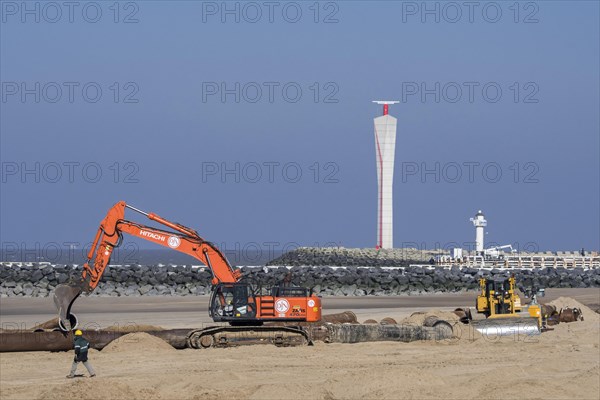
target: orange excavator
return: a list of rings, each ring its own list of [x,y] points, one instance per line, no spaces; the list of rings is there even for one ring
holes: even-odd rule
[[[229,326],[218,326],[195,331],[189,336],[193,347],[210,347],[217,336],[222,340],[223,333],[266,332],[272,333],[281,340],[283,333],[299,333],[309,342],[311,341],[301,328],[277,325],[263,326],[265,322],[316,322],[321,320],[321,299],[305,288],[283,284],[270,288],[265,295],[261,286],[245,282],[239,269],[233,269],[224,255],[215,245],[202,238],[195,230],[177,223],[171,222],[153,213],[147,213],[120,201],[111,208],[101,223],[83,268],[81,278],[74,282],[57,286],[54,293],[54,301],[59,313],[59,326],[65,333],[75,328],[78,324],[77,317],[70,312],[74,302],[83,292],[88,294],[94,291],[109,263],[113,250],[121,244],[125,233],[192,256],[208,267],[212,274],[212,292],[209,309],[209,314],[215,322],[227,322]],[[139,213],[171,230],[150,227],[124,219],[126,208]]]

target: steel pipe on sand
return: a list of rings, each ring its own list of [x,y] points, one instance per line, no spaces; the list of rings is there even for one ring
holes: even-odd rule
[[[418,340],[428,340],[443,339],[452,337],[452,329],[442,329],[441,322],[428,327],[404,325],[397,325],[395,320],[391,318],[384,318],[379,325],[374,319],[372,324],[359,324],[354,313],[350,311],[341,313],[325,315],[320,323],[301,323],[302,327],[308,334],[311,340],[319,340],[331,343],[353,343],[371,341],[401,341],[406,342]],[[39,330],[46,328],[42,331],[5,331],[0,333],[0,352],[43,351],[67,351],[72,349],[73,343],[72,334],[59,331],[47,331],[55,326],[55,320],[35,328]],[[142,329],[138,331],[147,333],[164,340],[176,349],[183,349],[189,347],[188,338],[193,329],[156,330],[161,328],[154,327],[150,330]],[[135,331],[109,328],[100,330],[86,330],[82,333],[90,342],[92,348],[101,350],[112,341]]]
[[[519,317],[507,317],[505,318],[488,318],[484,320],[472,321],[471,324],[477,331],[486,336],[529,336],[541,334],[537,318]]]
[[[58,331],[45,331],[41,332],[23,331],[5,331],[0,334],[0,352],[46,351],[67,351],[73,349],[73,339],[72,334],[68,334]],[[122,331],[100,330],[91,330],[89,331],[83,331],[83,336],[89,340],[91,348],[98,350],[102,349],[112,341],[132,332]],[[176,349],[181,349],[186,348],[187,338],[190,329],[175,329],[171,330],[149,331],[147,333],[160,338],[164,340]]]
[[[448,322],[435,316],[429,316],[424,319],[423,326],[426,327],[430,327],[434,328],[438,331],[445,331],[448,335],[452,336],[453,332],[453,325]]]
[[[440,329],[437,327],[429,327],[409,325],[385,324],[341,324],[343,325],[326,324],[327,333],[324,341],[328,343],[351,343],[381,341],[395,341],[408,342],[426,340],[435,340],[448,339],[452,338],[452,331],[448,332],[448,329]]]

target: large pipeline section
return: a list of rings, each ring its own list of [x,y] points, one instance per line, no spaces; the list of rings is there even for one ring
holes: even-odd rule
[[[0,334],[0,352],[46,351],[67,351],[73,349],[73,338],[71,334],[66,335],[65,333],[58,331],[45,331],[41,332],[21,331],[5,331]],[[112,341],[132,332],[103,330],[90,330],[83,332],[84,337],[89,340],[91,348],[98,350],[102,349]],[[148,331],[147,333],[160,338],[164,340],[176,349],[186,349],[187,335],[190,329],[174,329],[172,330]]]
[[[435,319],[426,321],[426,326],[398,325],[392,318],[385,318],[379,323],[373,320],[363,324],[359,324],[355,314],[350,311],[340,313],[324,315],[319,323],[298,323],[293,325],[300,326],[305,331],[312,341],[323,341],[327,343],[352,343],[376,341],[395,341],[408,342],[422,340],[438,340],[452,337],[452,326],[445,321]],[[71,333],[62,332],[56,328],[57,318],[35,327],[33,331],[16,330],[0,331],[0,352],[49,351],[68,351],[73,349],[73,337]],[[184,349],[190,347],[188,337],[197,329],[185,329],[157,330],[148,330],[144,332],[162,339],[176,349]],[[133,332],[126,330],[83,330],[83,336],[89,340],[91,348],[101,350],[112,341]],[[271,323],[266,325],[276,326],[288,325],[281,323]]]
[[[420,326],[381,324],[335,324],[328,323],[324,325],[305,327],[313,341],[318,340],[328,343],[352,343],[378,341],[396,341],[407,342],[425,340],[438,340],[452,337],[452,330]],[[0,333],[0,352],[49,351],[70,351],[73,347],[73,339],[71,334],[67,335],[59,331],[46,331],[40,332],[22,331],[6,332]],[[92,349],[101,350],[112,341],[132,332],[99,330],[83,331],[83,336],[88,339]],[[150,331],[145,332],[164,340],[176,349],[183,349],[188,347],[188,334],[194,330],[188,329],[171,329],[173,330]]]

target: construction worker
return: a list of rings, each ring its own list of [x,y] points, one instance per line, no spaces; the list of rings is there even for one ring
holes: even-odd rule
[[[91,377],[95,377],[95,372],[88,360],[88,351],[90,343],[82,336],[82,331],[78,329],[74,333],[74,344],[75,356],[72,365],[70,373],[66,378],[74,378],[77,367],[79,362],[83,362],[83,366],[84,365],[88,371]]]

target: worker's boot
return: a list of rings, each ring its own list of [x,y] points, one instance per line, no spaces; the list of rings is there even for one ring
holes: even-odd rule
[[[75,377],[75,376],[70,374],[65,377],[71,379]]]

